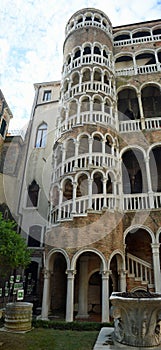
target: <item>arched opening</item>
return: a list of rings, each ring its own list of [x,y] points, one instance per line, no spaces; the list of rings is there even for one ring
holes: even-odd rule
[[[94,194],[99,194],[103,193],[103,177],[102,173],[98,172],[96,172],[93,177],[93,181],[92,192]]]
[[[131,68],[133,68],[133,60],[132,56],[128,55],[123,55],[119,56],[117,59],[116,57],[115,66],[116,71],[119,70]]]
[[[56,165],[58,166],[62,161],[62,150],[61,146],[58,146],[57,150],[56,151],[56,161],[57,159]]]
[[[101,52],[99,47],[95,46],[94,47],[94,54],[99,55],[101,55]]]
[[[108,136],[106,137],[105,148],[105,153],[110,154],[111,154],[111,151],[112,141],[110,136]]]
[[[28,187],[27,205],[27,207],[37,207],[38,203],[39,190],[39,186],[36,181],[37,180],[33,180],[31,184]]]
[[[85,196],[88,195],[88,179],[86,174],[82,174],[78,177],[77,184],[77,189],[76,196],[79,197]]]
[[[101,99],[100,99],[96,97],[95,97],[93,101],[93,111],[101,111],[102,109],[102,103]]]
[[[161,192],[161,156],[161,146],[156,146],[158,147],[154,147],[150,152],[150,172],[151,176],[152,190],[155,192]],[[159,208],[161,204],[159,200],[158,204],[160,204],[159,206]]]
[[[69,200],[73,198],[73,185],[71,180],[70,179],[66,179],[63,185],[63,201]]]
[[[56,317],[61,319],[65,317],[66,307],[66,303],[67,283],[67,277],[66,272],[67,266],[65,258],[61,253],[57,252],[53,256],[52,270],[50,284],[50,291],[51,299],[50,310],[50,314],[49,318]]]
[[[78,51],[77,49],[73,57],[73,60],[75,60],[81,56],[81,52],[79,48]]]
[[[89,143],[88,136],[84,135],[80,138],[79,143],[78,154],[84,154],[89,152]]]
[[[29,228],[28,245],[30,247],[40,247],[41,243],[41,239],[42,227],[38,225],[34,225]]]
[[[98,152],[102,152],[102,139],[100,135],[94,135],[93,140],[92,151],[93,153]]]
[[[153,288],[154,281],[152,264],[153,264],[151,244],[151,237],[146,230],[142,228],[137,228],[139,229],[134,229],[130,231],[127,235],[125,240],[126,250],[126,259],[127,281],[127,289],[129,291],[135,287],[145,286]]]
[[[89,113],[90,107],[90,102],[89,97],[83,97],[81,101],[81,113],[84,112],[88,111]]]
[[[69,105],[69,117],[75,115],[76,115],[77,111],[77,105],[76,101],[71,101]]]
[[[91,321],[101,321],[102,299],[102,282],[100,273],[101,269],[101,260],[99,256],[92,252],[84,252],[78,259],[76,264],[76,268],[77,272],[75,280],[75,315],[76,319],[87,319]]]
[[[138,67],[141,66],[145,66],[153,64],[157,64],[156,63],[155,55],[152,53],[146,52],[144,52],[140,54],[136,54],[136,63]]]
[[[130,38],[130,34],[128,33],[119,33],[121,34],[117,34],[114,38],[114,42],[125,40],[129,40]]]
[[[118,93],[118,102],[117,104],[119,116],[119,120],[132,120],[139,119],[140,117],[139,106],[137,97],[136,92],[135,90],[131,88],[132,89],[126,88],[128,89],[124,89]]]
[[[123,154],[122,159],[122,166],[123,186],[123,193],[128,194],[138,193],[142,193],[147,191],[147,186],[146,171],[144,159],[143,155],[141,151],[136,149],[130,149]]]
[[[66,146],[66,159],[73,157],[74,157],[75,153],[75,148],[74,141],[75,140],[71,139],[67,141]]]
[[[140,38],[144,37],[151,36],[151,34],[149,30],[140,30],[140,31],[133,33],[132,36],[134,38]]]
[[[87,46],[84,48],[83,55],[91,55],[91,47],[90,46]]]
[[[73,74],[72,77],[72,82],[71,87],[72,87],[79,84],[79,75],[77,72]]]
[[[83,71],[82,82],[86,82],[89,81],[87,82],[91,81],[91,74],[90,69],[86,69]]]
[[[108,176],[106,184],[106,194],[112,194],[113,192],[112,183],[110,175],[108,173]]]
[[[142,89],[141,95],[142,97],[142,104],[144,113],[144,117],[147,118],[160,117],[161,115],[161,111],[160,107],[161,103],[161,95],[160,88],[156,86],[152,85],[148,85]]]
[[[95,70],[94,73],[94,80],[95,82],[100,81],[101,83],[101,71],[99,70]]]

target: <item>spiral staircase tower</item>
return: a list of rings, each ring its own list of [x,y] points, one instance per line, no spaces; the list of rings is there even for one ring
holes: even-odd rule
[[[51,226],[65,220],[72,220],[73,216],[86,216],[89,210],[102,211],[102,208],[114,209],[116,205],[117,182],[116,181],[118,168],[117,163],[117,123],[115,82],[113,56],[112,28],[111,23],[107,16],[101,11],[90,8],[82,10],[77,12],[71,17],[66,26],[66,34],[63,51],[64,59],[63,63],[58,124],[54,148],[51,199],[52,207],[50,215]]]

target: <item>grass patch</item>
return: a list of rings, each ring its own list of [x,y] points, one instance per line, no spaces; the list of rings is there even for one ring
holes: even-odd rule
[[[29,332],[24,334],[17,334],[6,332],[0,332],[0,349],[5,350],[65,350],[92,350],[95,343],[98,335],[98,331],[83,331],[63,330],[65,331],[60,330],[39,328],[36,328]]]

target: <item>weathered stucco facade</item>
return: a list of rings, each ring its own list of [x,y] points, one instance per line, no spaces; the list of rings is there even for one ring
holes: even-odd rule
[[[161,150],[161,20],[138,23],[113,28],[108,16],[100,10],[89,8],[76,12],[69,20],[65,29],[65,39],[63,48],[62,77],[61,81],[35,84],[35,98],[30,122],[25,141],[24,165],[22,175],[21,193],[18,209],[19,224],[22,234],[26,237],[29,247],[35,247],[30,270],[37,285],[34,293],[39,293],[40,303],[42,298],[42,318],[47,318],[51,315],[64,317],[68,321],[95,317],[103,321],[109,320],[110,312],[109,297],[112,291],[122,291],[147,290],[161,292],[161,257],[160,244],[161,220],[160,216],[161,202],[161,168],[160,164]]]

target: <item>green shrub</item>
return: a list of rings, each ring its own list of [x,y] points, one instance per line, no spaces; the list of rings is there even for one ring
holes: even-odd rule
[[[61,330],[66,330],[85,331],[98,331],[103,327],[112,327],[113,325],[112,323],[108,323],[92,322],[80,322],[76,321],[70,322],[61,321],[43,320],[39,320],[33,319],[32,326],[36,328],[51,328]]]

